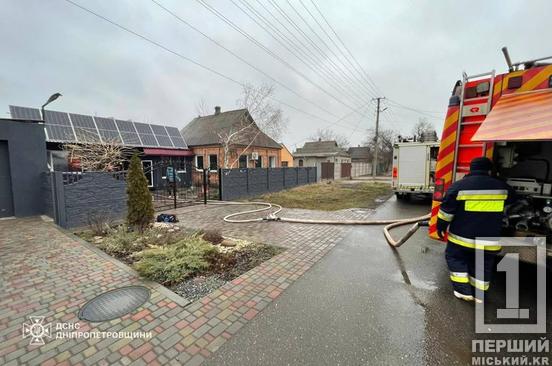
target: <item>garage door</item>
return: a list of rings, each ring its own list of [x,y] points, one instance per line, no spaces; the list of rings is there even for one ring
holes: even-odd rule
[[[13,202],[10,171],[8,143],[6,141],[0,141],[0,217],[6,217],[13,216]]]

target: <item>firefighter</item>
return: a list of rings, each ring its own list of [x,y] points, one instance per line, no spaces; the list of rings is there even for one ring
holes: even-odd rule
[[[490,175],[493,166],[491,160],[485,157],[478,157],[471,161],[469,174],[452,184],[446,192],[438,213],[437,230],[438,236],[443,239],[447,237],[447,246],[445,256],[449,270],[454,294],[458,299],[481,302],[480,296],[475,296],[482,291],[488,290],[494,266],[496,255],[501,249],[499,242],[494,238],[498,238],[501,233],[503,213],[505,205],[514,201],[515,191],[504,182]],[[478,250],[483,250],[484,266],[483,277],[477,277],[475,266],[475,255]]]

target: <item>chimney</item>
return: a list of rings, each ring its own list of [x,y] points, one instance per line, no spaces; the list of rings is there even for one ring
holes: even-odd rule
[[[219,106],[215,106],[215,111],[214,115],[219,115],[221,112],[221,107]]]

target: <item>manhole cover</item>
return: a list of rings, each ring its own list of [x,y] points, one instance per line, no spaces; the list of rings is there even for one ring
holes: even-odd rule
[[[150,291],[146,288],[142,286],[129,286],[108,291],[94,298],[86,303],[79,312],[79,319],[86,320],[92,322],[99,322],[112,320],[120,317],[133,311],[145,303],[150,298]]]

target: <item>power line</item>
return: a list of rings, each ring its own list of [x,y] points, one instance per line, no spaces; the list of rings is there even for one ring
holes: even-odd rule
[[[268,34],[306,66],[324,77],[331,78],[336,84],[334,88],[343,94],[348,94],[352,99],[359,98],[357,94],[350,91],[346,88],[340,85],[341,82],[332,74],[321,68],[316,62],[316,58],[312,59],[298,46],[288,37],[276,27],[253,7],[253,6],[244,0],[239,0],[253,15],[251,15],[233,0],[230,0],[238,9],[253,21]],[[266,24],[267,28],[257,20],[259,19]],[[287,42],[294,50],[291,50],[286,43]],[[283,43],[279,38],[283,39]],[[301,53],[301,56],[296,53]],[[267,29],[268,26],[271,30]]]
[[[143,35],[112,20],[71,0],[63,0],[66,2],[120,29],[141,39],[178,57],[227,80],[242,87],[246,85],[233,78],[200,63],[182,54],[167,47],[162,44]],[[312,117],[316,119],[333,123],[333,122],[321,117],[293,106],[278,99],[273,97],[271,97],[274,101],[293,109],[301,113]]]
[[[287,0],[288,5],[290,6],[293,11],[302,21],[307,27],[318,39],[325,47],[345,68],[345,70],[353,77],[347,76],[349,80],[352,80],[353,84],[356,80],[363,88],[364,85],[360,82],[346,65],[341,61],[339,57],[326,42],[322,38],[318,33],[303,16],[294,6],[289,0]],[[307,9],[301,1],[301,3],[312,18],[312,13]],[[370,91],[368,94],[370,98],[374,96]],[[329,56],[327,60],[332,60]],[[316,23],[316,18],[315,21]]]
[[[324,21],[332,32],[336,37],[339,42],[355,62],[355,63],[360,70],[360,73],[364,75],[371,86],[373,87],[377,94],[381,94],[376,84],[358,61],[349,49],[345,44],[339,35],[331,25],[320,9],[313,0],[310,0],[313,5],[321,16]]]
[[[174,12],[161,4],[155,0],[151,0],[153,3],[172,16],[182,23],[203,36],[216,45],[221,48],[253,69],[267,77],[271,80],[302,99],[315,106],[319,108],[325,112],[332,115],[334,114],[324,108],[320,107],[317,103],[313,102],[306,98],[302,95],[276,79],[264,71],[252,64],[248,61],[223,45],[222,44],[179,16]]]
[[[304,74],[291,65],[254,38],[221,13],[203,0],[196,0],[197,2],[217,17],[237,31],[244,36],[251,42],[274,58],[276,59],[323,92],[339,103],[354,111],[355,111],[355,108],[344,102],[318,84],[313,81]]]

